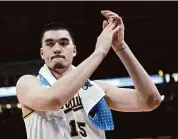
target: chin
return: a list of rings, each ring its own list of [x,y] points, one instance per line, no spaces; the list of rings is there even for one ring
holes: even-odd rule
[[[57,63],[53,65],[53,69],[62,69],[66,68],[66,65],[62,63]]]

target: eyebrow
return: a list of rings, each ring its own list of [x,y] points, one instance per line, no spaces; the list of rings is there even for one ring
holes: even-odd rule
[[[69,41],[69,39],[65,37],[61,38],[58,40],[65,41]]]
[[[58,39],[61,41],[69,41],[69,39],[65,37]],[[46,39],[45,42],[50,42],[55,40],[51,38],[50,38],[48,39]]]
[[[48,39],[46,39],[45,42],[49,42],[54,40],[50,38]]]

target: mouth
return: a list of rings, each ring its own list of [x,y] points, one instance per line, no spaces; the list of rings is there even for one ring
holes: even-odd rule
[[[54,55],[56,56],[52,56],[51,59],[60,58],[66,59],[65,58],[65,57],[61,55]]]

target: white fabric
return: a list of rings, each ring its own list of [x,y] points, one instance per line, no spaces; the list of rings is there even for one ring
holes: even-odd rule
[[[89,81],[96,87],[90,87],[86,90],[80,89],[79,91],[79,95],[82,99],[82,103],[87,114],[89,113],[89,112],[93,107],[105,94],[103,90],[95,83],[93,81]],[[39,72],[51,85],[55,83],[56,81],[56,79],[51,73],[47,66],[44,63],[44,65],[40,70]],[[73,65],[73,69],[75,68]],[[97,92],[96,94],[96,90],[97,88]]]
[[[105,135],[104,131],[98,129],[88,120],[88,116],[87,115],[92,107],[104,96],[104,92],[98,85],[93,82],[91,83],[95,86],[91,87],[90,87],[86,90],[80,89],[78,94],[75,95],[73,99],[64,105],[63,108],[55,112],[50,111],[42,112],[34,111],[31,115],[24,119],[26,127],[27,135],[28,139],[105,139]],[[55,77],[53,76],[46,65],[45,65],[40,69],[40,73],[51,85],[55,83],[56,81]],[[71,136],[71,128],[72,126],[76,127],[77,135],[78,136]],[[73,110],[67,112],[71,107]]]

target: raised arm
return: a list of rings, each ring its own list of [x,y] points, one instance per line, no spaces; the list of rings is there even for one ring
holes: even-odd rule
[[[100,35],[97,40],[96,47],[95,51],[85,60],[78,66],[66,75],[62,77],[55,83],[49,88],[42,87],[39,82],[38,79],[32,76],[28,75],[22,77],[18,80],[16,88],[17,95],[18,99],[22,105],[24,105],[34,110],[42,111],[49,110],[55,110],[59,109],[68,101],[75,95],[85,82],[91,75],[102,61],[107,54],[111,46],[113,33],[114,34],[118,29],[119,28],[114,28],[116,24],[115,23],[111,23],[107,25],[107,26],[102,32]]]
[[[156,87],[151,80],[148,74],[147,73],[133,54],[124,40],[124,25],[121,17],[118,15],[110,11],[104,11],[103,13],[108,20],[112,19],[117,20],[118,24],[116,25],[120,26],[120,28],[118,32],[114,34],[113,38],[112,47],[113,48],[115,52],[121,60],[128,72],[134,83],[135,89],[123,89],[115,87],[106,83],[97,81],[98,84],[105,90],[106,94],[106,99],[108,103],[113,109],[121,111],[132,111],[130,112],[137,111],[149,111],[154,109],[159,105],[161,101],[161,97]],[[105,27],[108,23],[105,21],[103,25]]]

